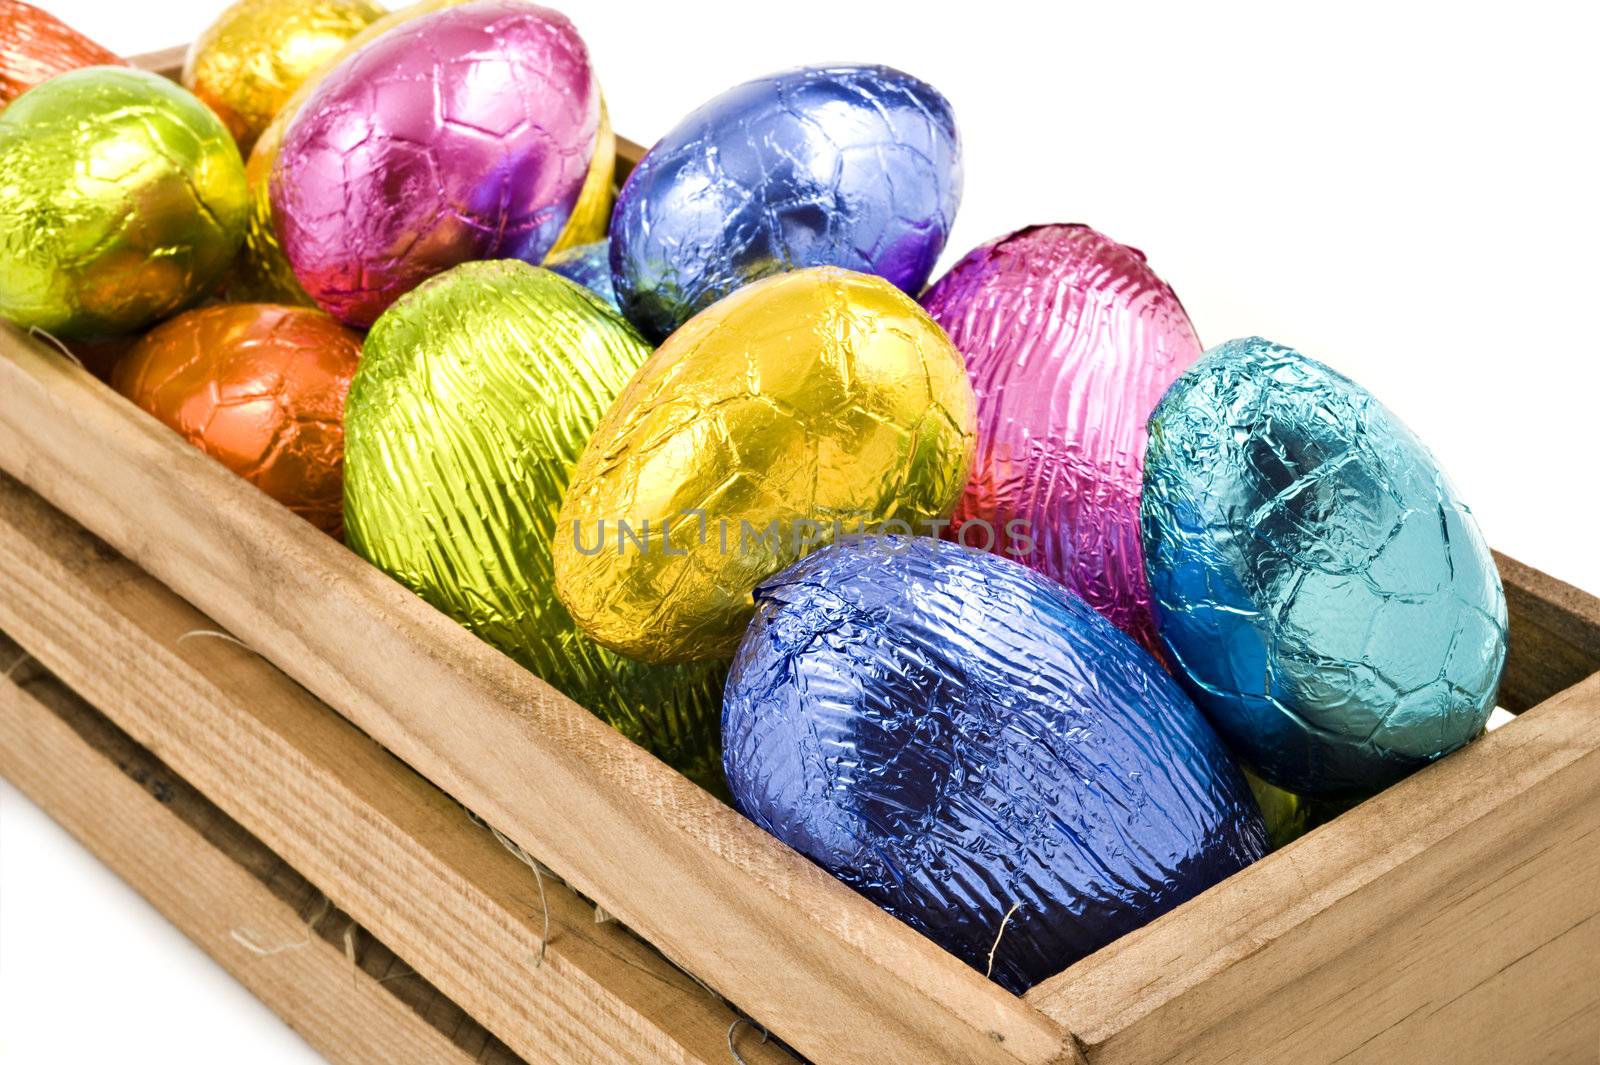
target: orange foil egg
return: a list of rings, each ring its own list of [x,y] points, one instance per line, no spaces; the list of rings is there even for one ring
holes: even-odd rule
[[[0,0],[0,107],[30,88],[58,75],[82,67],[125,63],[122,58],[79,33],[45,11],[19,0]]]
[[[318,310],[263,304],[229,304],[188,311],[151,330],[115,367],[111,381],[116,390],[184,436],[187,440],[329,534],[343,536],[344,403],[361,353],[361,338]]]

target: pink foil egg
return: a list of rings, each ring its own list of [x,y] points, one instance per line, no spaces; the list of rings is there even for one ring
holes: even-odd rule
[[[1080,224],[1029,227],[974,249],[928,290],[921,302],[964,355],[978,401],[978,444],[970,478],[951,524],[951,539],[1006,554],[1070,586],[1102,614],[1153,651],[1157,646],[1140,542],[1139,502],[1148,417],[1169,386],[1201,353],[1201,344],[1176,294],[1149,267],[1143,254]]]
[[[327,311],[350,325],[368,327],[394,300],[429,277],[467,260],[514,258],[538,263],[557,239],[582,189],[600,118],[600,96],[583,41],[564,15],[518,0],[483,0],[416,19],[389,32],[343,61],[308,99],[286,133],[269,186],[282,244],[301,286]]]

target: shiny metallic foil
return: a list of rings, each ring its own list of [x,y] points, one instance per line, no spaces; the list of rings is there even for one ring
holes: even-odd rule
[[[278,237],[301,286],[319,305],[350,325],[367,326],[398,297],[429,277],[463,261],[503,258],[540,262],[563,230],[585,182],[599,127],[600,100],[584,44],[564,15],[516,0],[486,0],[412,19],[362,48],[326,76],[289,123],[269,182]]]
[[[960,199],[962,176],[959,138],[949,103],[932,87],[902,72],[879,65],[801,68],[737,85],[700,107],[652,147],[629,177],[618,198],[611,231],[614,279],[624,312],[649,338],[659,341],[697,312],[751,281],[800,266],[833,265],[879,275],[910,294],[920,292],[945,244]]]
[[[323,530],[335,536],[342,534],[344,403],[361,355],[361,338],[318,310],[260,304],[228,304],[188,311],[151,330],[117,364],[110,379],[117,390],[223,464]]]
[[[383,8],[370,0],[239,0],[224,11],[189,47],[181,82],[220,116],[246,154],[268,123],[301,84],[341,51],[346,41],[385,13]]]
[[[992,965],[992,979],[1017,994],[1220,881],[1268,852],[1267,831],[1242,775],[1205,719],[1155,660],[1063,586],[1002,557],[930,539],[878,537],[844,543],[820,551],[759,587],[756,616],[733,662],[724,700],[725,770],[736,806],[755,822],[982,973]]]
[[[65,72],[89,66],[123,64],[124,60],[37,7],[19,0],[0,0],[0,107],[29,89]]]
[[[612,282],[609,264],[609,243],[603,240],[580,245],[565,250],[552,253],[546,260],[544,265],[551,270],[587,288],[599,296],[611,307],[620,311]]]
[[[1082,225],[1049,225],[1026,228],[979,247],[963,258],[923,296],[922,303],[965,356],[978,402],[978,442],[972,473],[951,529],[966,545],[994,549],[1062,582],[1150,650],[1157,646],[1139,538],[1138,513],[1147,418],[1167,388],[1202,352],[1194,330],[1175,293],[1149,267],[1143,254]]]
[[[381,17],[350,38],[339,51],[317,71],[306,78],[263,131],[248,155],[246,171],[250,192],[250,210],[243,243],[226,286],[231,299],[246,301],[269,301],[315,307],[315,301],[303,291],[283,251],[272,212],[269,179],[287,126],[324,77],[347,58],[390,30],[429,13],[461,5],[471,0],[423,0]],[[615,139],[602,98],[600,123],[593,156],[575,207],[554,247],[559,249],[604,237],[614,195]]]
[[[1491,710],[1506,652],[1506,606],[1495,564],[1474,520],[1421,442],[1360,386],[1293,350],[1253,337],[1215,347],[1174,385],[1152,416],[1142,509],[1144,545],[1162,641],[1180,679],[1243,760],[1269,782],[1310,798],[1351,798],[1373,793],[1479,735]]]
[[[632,657],[655,662],[726,659],[737,645],[753,609],[754,585],[837,535],[895,520],[898,531],[922,532],[931,520],[947,518],[965,480],[973,441],[973,396],[958,352],[914,302],[882,278],[821,266],[751,284],[702,312],[674,334],[634,376],[595,432],[564,496],[555,547],[557,592],[580,626],[594,639]]]
[[[233,140],[213,113],[184,89],[154,74],[125,68],[94,67],[64,74],[18,98],[0,116],[0,315],[24,327],[36,326],[62,337],[109,335],[134,331],[197,300],[216,282],[238,248],[246,212],[244,168]]]
[[[555,596],[551,556],[555,516],[572,467],[607,407],[650,350],[626,323],[591,293],[553,273],[518,262],[467,263],[444,273],[404,297],[379,319],[368,337],[347,413],[346,518],[351,547],[429,602],[709,789],[721,791],[716,735],[723,666],[651,667],[624,659],[583,637]]]

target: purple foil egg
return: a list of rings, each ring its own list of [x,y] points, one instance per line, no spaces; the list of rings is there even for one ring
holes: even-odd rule
[[[922,303],[965,356],[978,402],[978,443],[971,474],[949,534],[963,544],[1005,554],[1068,585],[1108,619],[1153,651],[1158,648],[1140,542],[1139,503],[1148,418],[1168,387],[1202,352],[1195,332],[1175,292],[1150,269],[1143,254],[1080,224],[1030,227],[978,247],[963,258],[923,296]]]
[[[390,31],[353,55],[327,76],[288,129],[271,181],[272,202],[284,250],[302,286],[324,309],[349,324],[368,327],[394,300],[427,278],[464,261],[509,258],[538,263],[558,237],[580,193],[596,138],[601,100],[584,44],[571,23],[559,13],[518,0],[485,0],[419,18]]]

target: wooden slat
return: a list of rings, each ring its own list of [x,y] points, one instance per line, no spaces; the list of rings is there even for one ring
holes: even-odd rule
[[[534,875],[449,799],[262,659],[224,640],[185,635],[215,630],[215,624],[8,477],[0,476],[0,571],[10,575],[0,590],[0,627],[300,871],[530,1062],[726,1063],[726,1034],[736,1015],[615,922],[596,925],[594,908],[551,877],[541,887]],[[776,1065],[793,1059],[772,1044],[750,1049],[746,1060]]]
[[[1495,557],[1506,592],[1510,619],[1510,650],[1500,690],[1500,701],[1506,708],[1518,713],[1600,671],[1600,599],[1498,552]]]
[[[153,757],[42,671],[25,667],[0,682],[0,771],[336,1065],[518,1065],[518,1058],[420,978],[407,973],[390,952],[325,903],[313,887]],[[0,661],[12,663],[15,647],[0,636]],[[218,1045],[215,1058],[228,1061],[231,1048]],[[342,943],[349,934],[354,965]]]
[[[1545,702],[1460,752],[1431,766],[1031,991],[1027,999],[1077,1033],[1091,1065],[1334,1065],[1503,1065],[1508,1062],[1593,1064],[1600,1044],[1600,675]]]
[[[6,326],[0,328],[0,465],[258,651],[440,787],[488,820],[592,899],[809,1058],[824,1062],[935,1061],[1043,1063],[1074,1060],[1077,1048],[1058,1026],[845,887],[200,452],[60,356]]]

